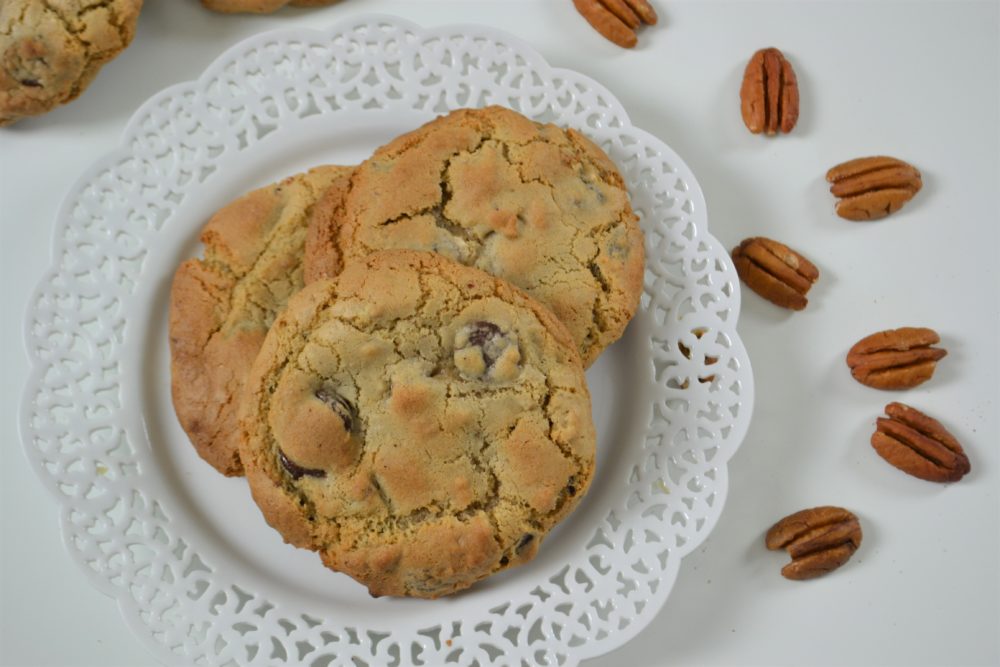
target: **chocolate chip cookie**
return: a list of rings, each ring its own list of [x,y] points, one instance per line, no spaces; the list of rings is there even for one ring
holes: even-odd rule
[[[185,261],[175,273],[171,292],[169,326],[173,403],[179,420],[201,457],[225,475],[242,475],[238,446],[237,398],[254,359],[275,316],[283,309],[289,297],[303,286],[302,256],[310,210],[323,191],[347,186],[352,167],[324,166],[254,191],[230,203],[212,216],[200,235],[205,247],[205,258]]]
[[[83,92],[104,64],[115,57],[131,43],[143,0],[63,0],[44,2],[37,0],[1,0],[0,5],[0,126],[10,124],[21,118],[47,112],[56,106],[73,100]]]
[[[286,5],[296,7],[315,7],[333,4],[339,0],[202,0],[203,6],[214,11],[225,13],[269,13],[280,9]]]
[[[324,564],[365,584],[371,594],[433,598],[460,590],[493,573],[532,559],[547,532],[575,506],[588,487],[594,471],[595,435],[583,370],[573,339],[551,312],[506,282],[433,253],[397,250],[380,252],[347,264],[337,278],[316,281],[294,296],[273,325],[254,364],[241,409],[241,455],[253,496],[268,522],[292,544],[320,552]]]
[[[360,166],[347,193],[330,193],[344,200],[317,207],[328,214],[314,217],[312,224],[322,228],[309,237],[323,242],[306,246],[307,276],[313,263],[322,263],[332,250],[356,259],[380,249],[403,248],[433,251],[512,282],[552,309],[576,339],[584,364],[589,366],[606,346],[618,339],[636,310],[642,286],[644,258],[643,237],[619,171],[603,151],[577,131],[534,122],[507,108],[458,109],[388,143]]]

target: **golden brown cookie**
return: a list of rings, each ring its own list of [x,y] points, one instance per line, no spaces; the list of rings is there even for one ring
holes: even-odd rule
[[[201,457],[225,475],[243,474],[238,451],[237,399],[252,363],[275,316],[283,309],[289,297],[303,287],[302,256],[309,212],[324,190],[346,186],[353,167],[323,166],[254,191],[238,199],[215,213],[202,230],[201,239],[205,246],[205,258],[185,261],[176,272],[171,292],[169,325],[173,403],[179,420]]]
[[[345,180],[343,187],[331,188],[318,200],[311,213],[308,223],[303,262],[305,283],[309,284],[317,280],[336,277],[342,268],[343,258],[339,244],[339,231],[345,197],[350,188],[349,180]]]
[[[211,10],[223,13],[269,13],[280,9],[286,5],[296,7],[314,7],[330,5],[339,0],[202,0],[203,6]]]
[[[40,114],[74,99],[83,92],[104,64],[111,60],[127,47],[133,38],[143,0],[47,0],[1,0],[0,5],[0,126],[10,124],[21,118]]]
[[[552,309],[576,340],[585,366],[589,366],[604,348],[619,338],[636,310],[642,287],[644,259],[643,237],[620,174],[606,154],[579,132],[534,122],[504,107],[456,110],[390,142],[359,167],[342,202],[325,202],[316,210],[328,212],[325,217],[315,216],[310,225],[328,228],[310,233],[310,239],[323,239],[324,245],[306,245],[306,275],[325,273],[310,266],[324,263],[331,248],[348,259],[360,258],[379,249],[400,248],[435,251],[459,263],[476,267],[513,283]]]
[[[357,579],[374,594],[433,598],[460,590],[495,572],[531,560],[547,532],[573,508],[588,488],[594,471],[595,433],[583,370],[573,340],[551,312],[508,283],[430,252],[383,251],[347,265],[337,278],[316,281],[294,296],[272,327],[253,366],[241,409],[241,455],[253,496],[268,522],[294,545],[318,551],[327,566]]]

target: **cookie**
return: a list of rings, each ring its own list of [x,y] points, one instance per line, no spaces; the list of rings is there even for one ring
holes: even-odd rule
[[[386,144],[359,167],[342,202],[317,207],[329,213],[325,217],[315,216],[312,225],[327,229],[310,234],[325,243],[306,246],[306,272],[313,275],[312,263],[322,263],[333,246],[347,258],[359,258],[380,249],[403,248],[434,251],[512,282],[552,309],[576,339],[584,364],[589,366],[604,348],[619,338],[636,310],[642,287],[644,256],[643,237],[620,174],[607,155],[579,132],[534,122],[507,108],[458,109]]]
[[[330,5],[339,0],[202,0],[202,5],[211,10],[223,13],[269,13],[280,9],[286,5],[296,7],[314,7]]]
[[[252,363],[275,316],[283,309],[289,297],[303,286],[302,255],[310,210],[324,190],[347,186],[352,167],[323,166],[246,194],[215,213],[202,230],[201,239],[205,246],[205,258],[185,261],[175,273],[170,296],[169,330],[173,402],[178,419],[201,457],[226,476],[243,474],[238,452],[239,442],[237,399]]]
[[[342,267],[343,257],[339,246],[338,235],[345,195],[350,189],[349,179],[341,187],[328,189],[318,200],[312,210],[308,224],[304,252],[305,258],[303,262],[305,284],[309,284],[321,279],[337,277]]]
[[[595,433],[583,370],[572,338],[550,311],[505,281],[429,252],[383,251],[347,265],[336,279],[317,280],[294,297],[271,329],[254,364],[241,408],[242,457],[252,494],[268,522],[292,544],[320,552],[324,564],[365,584],[371,594],[434,598],[460,590],[493,573],[532,559],[548,531],[578,503],[590,484],[594,469]]]
[[[117,56],[132,41],[143,0],[64,0],[44,2],[37,0],[1,0],[0,5],[0,126],[12,123],[24,117],[41,114],[74,99],[84,91],[103,65]]]

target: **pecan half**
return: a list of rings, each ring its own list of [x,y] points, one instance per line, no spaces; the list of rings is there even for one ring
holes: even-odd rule
[[[796,76],[792,67],[779,49],[771,47],[757,50],[751,58],[746,67],[740,91],[742,118],[747,128],[754,134],[763,132],[770,136],[779,132],[788,133],[795,127],[799,113],[799,90]]]
[[[656,24],[658,19],[656,12],[647,0],[573,0],[574,5],[579,13],[605,38],[624,48],[632,48],[637,42],[636,29],[643,23],[651,25]]]
[[[885,156],[874,156],[851,160],[831,168],[826,175],[827,181],[831,183],[830,193],[841,199],[837,202],[836,211],[839,216],[848,220],[859,221],[880,219],[898,210],[922,188],[921,174],[915,167],[901,160]]]
[[[753,237],[745,240],[732,251],[732,258],[740,279],[757,294],[781,307],[797,310],[803,310],[807,304],[806,294],[819,276],[818,270],[812,263],[795,251],[776,241],[762,237]]]
[[[915,477],[934,482],[951,482],[959,480],[970,471],[970,463],[959,442],[936,420],[905,404],[894,402],[885,407],[886,417],[878,417],[876,429],[871,438],[871,444],[878,454],[893,466]]]
[[[782,519],[768,530],[765,539],[766,547],[771,550],[785,549],[793,560],[784,566],[781,572],[787,579],[800,580],[821,576],[843,565],[859,547],[862,539],[862,531],[856,515],[845,509],[831,506],[822,506],[797,512]]]
[[[941,340],[933,329],[905,327],[874,333],[860,340],[848,351],[846,361],[854,378],[867,386],[880,389],[905,389],[919,385],[932,377],[938,360],[947,355],[946,349],[931,347]]]

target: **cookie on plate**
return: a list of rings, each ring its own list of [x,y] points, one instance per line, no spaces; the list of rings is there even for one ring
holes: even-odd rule
[[[323,166],[248,193],[215,213],[205,226],[200,237],[205,246],[205,258],[186,261],[176,270],[171,291],[169,327],[173,403],[180,422],[200,456],[225,475],[240,475],[237,399],[252,363],[275,316],[283,309],[289,297],[303,287],[302,256],[310,209],[325,190],[347,186],[352,167]]]
[[[242,457],[252,494],[268,522],[291,544],[319,551],[324,564],[365,584],[371,594],[432,598],[458,591],[493,573],[532,559],[546,533],[575,506],[588,488],[594,471],[595,437],[588,392],[575,343],[549,310],[506,282],[432,253],[400,250],[380,252],[346,265],[337,278],[316,281],[294,296],[274,324],[254,364],[241,407]]]
[[[211,10],[224,13],[268,13],[273,12],[287,5],[295,7],[314,7],[330,5],[339,0],[202,0],[203,6]]]
[[[84,0],[65,0],[45,2],[38,0],[1,0],[0,5],[0,126],[12,123],[24,117],[41,114],[74,99],[83,92],[104,64],[115,57],[131,43],[143,0],[107,0],[100,2]]]
[[[642,287],[644,256],[643,237],[621,176],[606,154],[578,131],[536,123],[507,108],[456,110],[386,144],[359,167],[347,192],[329,194],[344,199],[316,207],[327,215],[315,217],[306,250],[306,272],[308,276],[328,274],[328,268],[312,269],[334,250],[350,260],[381,249],[400,248],[434,251],[512,282],[552,309],[577,342],[584,364],[589,366],[604,348],[619,338],[636,310]]]

